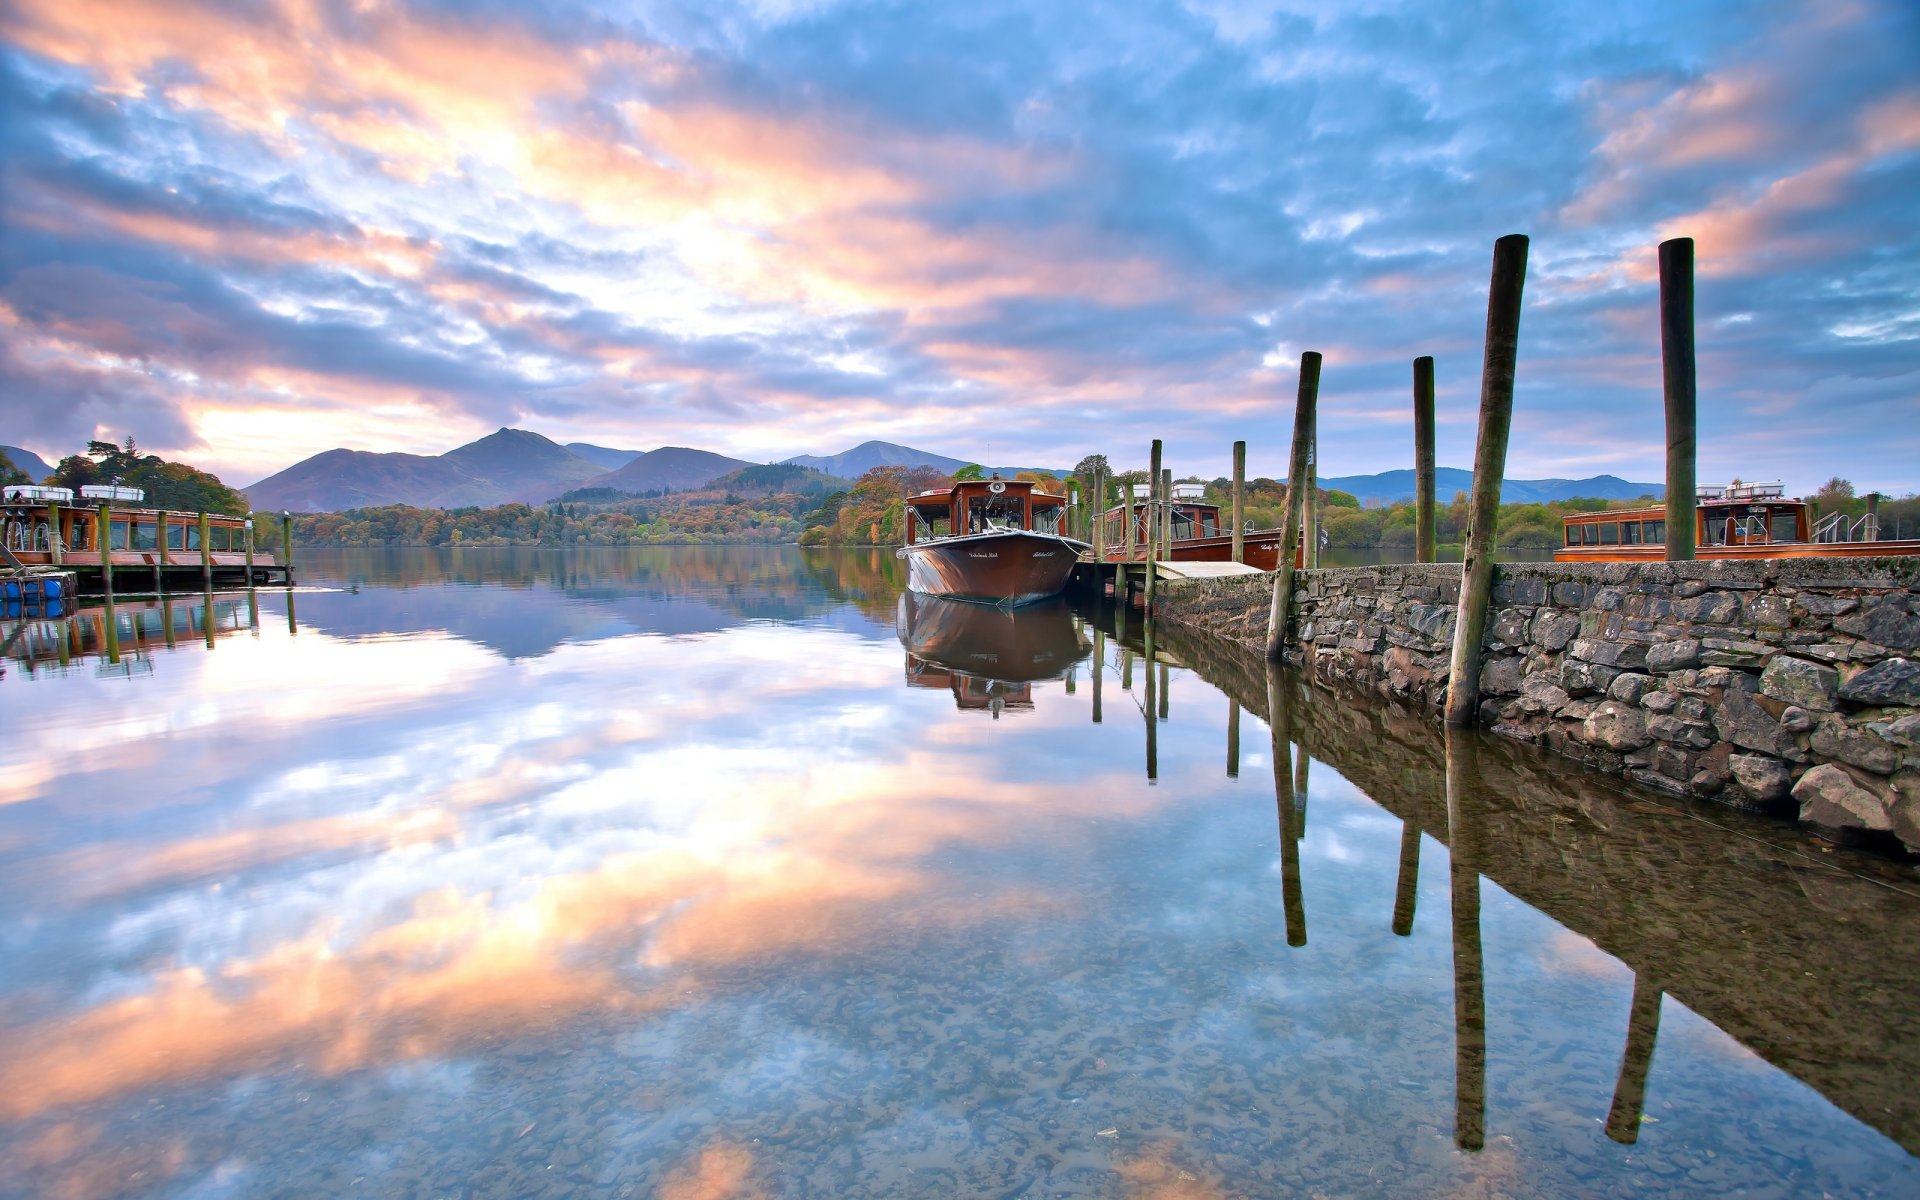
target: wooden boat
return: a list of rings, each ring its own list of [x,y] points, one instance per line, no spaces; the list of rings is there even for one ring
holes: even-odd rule
[[[157,591],[169,585],[199,590],[204,578],[200,515],[141,507],[141,489],[115,486],[84,486],[77,501],[69,488],[7,484],[0,492],[0,567],[15,569],[62,567],[80,574],[83,585],[97,585],[103,570],[99,506],[107,505],[106,553],[122,589],[153,583]],[[286,573],[271,555],[252,551],[252,519],[222,514],[205,514],[208,542],[206,564],[217,587],[285,581]]]
[[[1167,562],[1228,562],[1233,560],[1233,537],[1221,516],[1220,506],[1199,499],[1204,489],[1198,484],[1175,484],[1171,512],[1172,534],[1165,553],[1156,556]],[[1144,562],[1150,507],[1143,495],[1136,495],[1129,502],[1111,507],[1102,514],[1105,562]],[[1265,572],[1277,569],[1284,530],[1271,528],[1247,531],[1243,537],[1242,562]],[[1295,566],[1304,566],[1304,544],[1296,545]],[[1135,485],[1143,493],[1146,485]]]
[[[1064,677],[1091,654],[1091,645],[1077,630],[1066,601],[1056,598],[1013,610],[910,593],[902,594],[896,613],[896,633],[907,652],[904,676],[909,687],[949,688],[959,709],[991,711],[1032,709],[1032,684]]]
[[[1696,508],[1696,559],[1859,557],[1920,554],[1920,539],[1881,540],[1876,517],[1870,516],[1849,523],[1844,513],[1833,513],[1814,523],[1809,502],[1785,496],[1781,483],[1737,485],[1699,489]],[[1666,511],[1664,506],[1573,513],[1563,518],[1563,545],[1555,550],[1556,562],[1662,561],[1666,559]]]
[[[1032,482],[995,479],[961,481],[949,489],[928,491],[907,500],[908,543],[896,553],[909,562],[908,588],[916,593],[985,603],[1021,605],[1061,595],[1086,544],[1063,535],[1066,499],[1039,491]]]

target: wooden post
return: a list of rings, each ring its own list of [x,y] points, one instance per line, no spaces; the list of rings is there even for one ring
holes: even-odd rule
[[[1123,645],[1121,649],[1121,684],[1123,691],[1131,691],[1133,680],[1133,651]],[[1124,638],[1124,631],[1120,631],[1115,636]]]
[[[1416,908],[1421,837],[1420,830],[1410,819],[1403,824],[1392,926],[1392,932],[1399,936],[1410,936]]]
[[[116,665],[120,662],[118,636],[117,613],[110,584],[105,596],[105,603],[102,615],[104,639],[109,662]]]
[[[1228,778],[1237,778],[1239,771],[1240,747],[1240,721],[1241,711],[1238,701],[1229,700],[1227,730],[1227,754],[1226,773]]]
[[[1882,497],[1879,492],[1870,492],[1865,495],[1866,507],[1863,541],[1875,542],[1880,540],[1879,508]]]
[[[1275,785],[1277,820],[1279,830],[1283,904],[1287,943],[1294,947],[1305,946],[1307,938],[1294,809],[1290,701],[1280,665],[1270,661],[1267,671],[1267,714],[1271,737],[1270,754]]]
[[[1149,479],[1149,489],[1144,530],[1146,541],[1145,561],[1144,602],[1146,610],[1151,613],[1155,604],[1157,565],[1157,527],[1154,517],[1156,509],[1154,501],[1162,471],[1163,445],[1161,439],[1154,439],[1151,444]]]
[[[1413,361],[1413,383],[1415,468],[1416,563],[1432,563],[1437,562],[1435,474],[1435,409],[1434,358],[1422,355]]]
[[[286,589],[288,630],[290,635],[297,635],[297,623],[295,611],[295,592],[293,587],[290,583]]]
[[[212,566],[209,515],[203,511],[199,515],[198,526],[203,583],[203,592],[212,593]]]
[[[1093,653],[1090,666],[1092,687],[1091,714],[1093,724],[1102,724],[1102,688],[1105,646],[1105,633],[1096,627],[1093,636]]]
[[[254,521],[250,514],[246,519],[243,530],[247,584],[248,589],[254,588],[255,583],[254,567],[255,563],[254,536]]]
[[[1089,540],[1092,546],[1093,558],[1097,565],[1105,560],[1105,540],[1104,517],[1106,489],[1105,473],[1096,468],[1092,490],[1093,504],[1088,516],[1091,526]],[[1100,584],[1100,577],[1096,571],[1096,585]]]
[[[1615,1093],[1605,1125],[1606,1136],[1619,1143],[1631,1145],[1636,1142],[1640,1127],[1646,1083],[1657,1038],[1663,993],[1640,973],[1635,976],[1625,1045]]]
[[[249,627],[253,635],[257,639],[259,635],[259,614],[257,590],[251,586],[247,588]]]
[[[1169,718],[1170,692],[1170,667],[1162,661],[1159,665],[1159,680],[1158,715],[1159,720],[1164,721]]]
[[[1146,775],[1150,785],[1157,783],[1157,755],[1156,674],[1154,658],[1154,640],[1155,622],[1149,613],[1143,624],[1143,666],[1145,693],[1143,708],[1146,726],[1145,752],[1146,756]]]
[[[1311,437],[1322,358],[1316,351],[1302,353],[1289,466],[1281,543],[1274,581],[1266,644],[1266,658],[1278,661],[1284,650],[1286,627],[1291,613],[1294,583],[1294,566],[1299,543],[1299,526],[1302,516],[1309,441]]]
[[[1474,832],[1465,809],[1471,763],[1471,734],[1449,730],[1446,739],[1446,794],[1450,851],[1450,877],[1456,1040],[1456,1142],[1462,1150],[1477,1151],[1484,1145],[1486,1066],[1486,1038],[1483,959],[1480,926],[1479,876],[1475,868]]]
[[[284,577],[288,586],[292,587],[294,562],[293,545],[293,524],[290,513],[283,512],[282,521],[283,543],[283,567]]]
[[[1696,556],[1696,394],[1694,303],[1694,244],[1692,238],[1675,238],[1659,244],[1660,313],[1667,448],[1666,481],[1666,560],[1693,561]]]
[[[1241,440],[1233,443],[1233,469],[1231,499],[1232,543],[1232,561],[1239,563],[1245,562],[1244,509],[1246,443]]]
[[[170,523],[170,513],[165,510],[159,510],[157,514],[156,544],[157,552],[154,570],[154,589],[156,593],[165,593],[164,568],[172,563],[167,545]],[[129,549],[134,541],[132,519],[130,515],[129,524]]]
[[[208,649],[213,649],[215,642],[215,621],[212,592],[203,592],[202,619],[202,625],[205,644]]]
[[[1296,760],[1295,775],[1294,808],[1295,830],[1298,836],[1304,837],[1306,832],[1306,820],[1309,797],[1308,783],[1310,758],[1302,742]]]
[[[161,598],[161,619],[163,626],[163,638],[166,646],[170,649],[176,648],[176,633],[173,612],[172,600],[164,594]]]
[[[1161,508],[1160,512],[1161,548],[1161,557],[1163,561],[1172,561],[1173,523],[1173,492],[1172,473],[1170,469],[1166,469],[1161,472],[1160,489]]]
[[[1519,323],[1528,247],[1528,237],[1515,234],[1499,238],[1495,245],[1488,306],[1481,403],[1469,517],[1445,711],[1446,724],[1457,727],[1473,724],[1477,715],[1482,644],[1492,583],[1498,510],[1510,427]]]
[[[111,525],[109,504],[103,502],[98,506],[96,536],[102,569],[103,587],[108,603],[111,604],[113,595],[113,565],[111,555]]]

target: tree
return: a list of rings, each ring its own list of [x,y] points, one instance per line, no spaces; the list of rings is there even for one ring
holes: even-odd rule
[[[4,452],[0,450],[0,485],[32,483],[26,472],[17,467]]]
[[[1816,491],[1812,498],[1823,512],[1847,507],[1847,503],[1855,498],[1856,494],[1854,486],[1851,482],[1836,476],[1831,478]]]
[[[956,482],[968,480],[979,480],[984,478],[983,468],[979,464],[969,463],[955,471],[953,478]]]

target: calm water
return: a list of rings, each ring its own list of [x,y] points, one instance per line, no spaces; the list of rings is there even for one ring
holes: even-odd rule
[[[1911,868],[1822,848],[1774,826],[1633,794],[1517,747],[1441,739],[1416,715],[1323,692],[1159,631],[1151,667],[1138,629],[1052,607],[1018,615],[903,601],[890,555],[750,551],[309,553],[297,594],[118,608],[111,656],[101,615],[1,629],[0,864],[0,1193],[9,1196],[1548,1196],[1920,1194],[1918,886]]]

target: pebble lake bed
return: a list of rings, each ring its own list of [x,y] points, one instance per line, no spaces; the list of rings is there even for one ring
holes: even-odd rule
[[[1489,733],[1450,746],[1414,706],[1307,678],[1167,630],[1148,660],[1138,617],[1086,610],[996,614],[955,644],[917,637],[892,553],[771,548],[610,551],[311,551],[298,589],[162,606],[126,600],[112,657],[83,620],[20,639],[0,669],[0,1196],[1623,1196],[1920,1194],[1920,1116],[1908,1095],[1920,1018],[1920,879],[1898,859],[1815,843],[1779,822],[1671,796]]]

